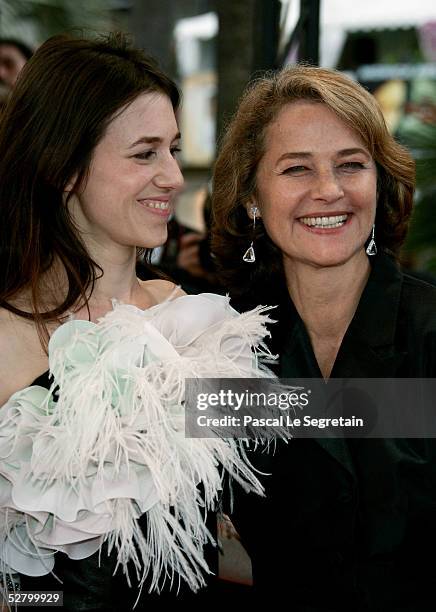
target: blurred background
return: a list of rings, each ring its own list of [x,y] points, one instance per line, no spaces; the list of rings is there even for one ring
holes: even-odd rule
[[[213,265],[208,252],[207,233],[210,176],[219,137],[247,81],[261,71],[293,63],[301,60],[344,71],[367,87],[381,103],[390,131],[411,148],[418,163],[418,188],[415,214],[409,239],[403,253],[403,264],[429,275],[436,274],[436,217],[433,213],[433,205],[436,200],[436,2],[432,0],[368,0],[357,3],[339,0],[0,0],[0,39],[17,39],[33,50],[50,35],[79,28],[94,31],[120,30],[131,33],[135,43],[157,58],[164,69],[177,81],[183,92],[183,104],[179,118],[183,139],[182,165],[187,182],[170,229],[170,239],[164,251],[156,254],[155,259],[190,290],[203,290],[215,284]],[[18,58],[4,57],[8,49],[0,44],[0,99],[5,103],[9,89],[13,84],[11,62]]]

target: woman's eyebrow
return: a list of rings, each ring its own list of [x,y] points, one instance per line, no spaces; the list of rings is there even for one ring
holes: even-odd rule
[[[311,157],[311,153],[307,152],[287,152],[283,154],[278,158],[277,163],[285,159],[306,158],[307,158]]]
[[[312,155],[312,153],[305,151],[298,151],[296,152],[287,152],[281,155],[278,159],[276,163],[278,163],[286,159],[310,158]],[[370,157],[370,153],[366,149],[359,147],[355,147],[351,148],[348,148],[337,151],[336,156],[343,157],[354,154],[363,154],[368,157]]]
[[[132,148],[140,144],[152,144],[159,143],[163,142],[163,138],[156,136],[143,136],[130,145],[129,144],[129,148]],[[172,142],[181,138],[181,135],[179,131],[174,137],[172,140]]]
[[[366,149],[358,147],[354,147],[356,148],[349,148],[338,151],[337,155],[340,156],[345,156],[354,154],[361,153],[367,156],[370,156],[370,154]]]

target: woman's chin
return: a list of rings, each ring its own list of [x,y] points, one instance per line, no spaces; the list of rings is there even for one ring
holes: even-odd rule
[[[147,239],[140,242],[140,243],[135,246],[140,249],[155,249],[161,247],[167,242],[168,235],[166,230],[165,233],[159,236],[154,237],[147,237]]]
[[[338,249],[325,251],[318,253],[312,253],[306,258],[299,258],[295,261],[300,261],[305,264],[315,268],[331,268],[343,266],[353,261],[357,264],[358,260],[362,262],[362,266],[364,266],[367,259],[363,247],[362,249],[350,251],[349,249],[339,250]]]

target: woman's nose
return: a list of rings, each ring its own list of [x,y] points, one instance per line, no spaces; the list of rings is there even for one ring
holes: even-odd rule
[[[180,190],[184,184],[184,178],[177,160],[172,156],[163,161],[159,170],[155,178],[155,181],[158,186],[163,188],[175,190]]]
[[[312,196],[314,199],[323,200],[328,203],[333,202],[343,197],[344,193],[340,180],[333,171],[318,172],[316,176],[312,191]]]

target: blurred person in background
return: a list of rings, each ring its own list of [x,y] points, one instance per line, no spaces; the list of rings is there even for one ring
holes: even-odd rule
[[[213,226],[212,249],[225,282],[240,310],[256,304],[278,304],[273,316],[279,322],[271,327],[271,351],[280,355],[276,373],[282,378],[300,379],[311,378],[434,378],[436,374],[436,288],[402,273],[396,259],[408,229],[414,189],[414,163],[408,151],[390,136],[376,100],[362,87],[338,72],[300,65],[256,80],[246,91],[224,137],[216,163],[213,190]],[[278,441],[275,453],[252,452],[253,464],[263,473],[264,499],[236,490],[232,519],[251,558],[256,600],[263,603],[286,600],[295,612],[359,611],[422,612],[436,608],[433,555],[436,545],[436,445],[433,439],[297,438],[284,445]]]
[[[63,591],[64,610],[128,610],[139,596],[138,611],[168,599],[202,598],[217,563],[213,537],[214,507],[222,486],[222,468],[230,470],[247,487],[262,492],[236,441],[192,439],[183,436],[185,377],[250,376],[260,375],[252,352],[265,334],[264,317],[257,308],[250,317],[240,317],[223,295],[188,296],[150,267],[149,280],[142,282],[135,273],[139,251],[148,261],[152,249],[166,242],[168,221],[184,182],[177,159],[181,139],[175,114],[179,104],[179,89],[141,50],[133,48],[123,34],[93,39],[57,36],[46,41],[26,64],[12,92],[0,124],[0,342],[0,576],[7,575],[23,591]],[[2,586],[13,596],[13,583]]]
[[[0,38],[0,83],[11,89],[13,88],[20,72],[30,58],[33,54],[32,49],[24,43],[14,38]]]

